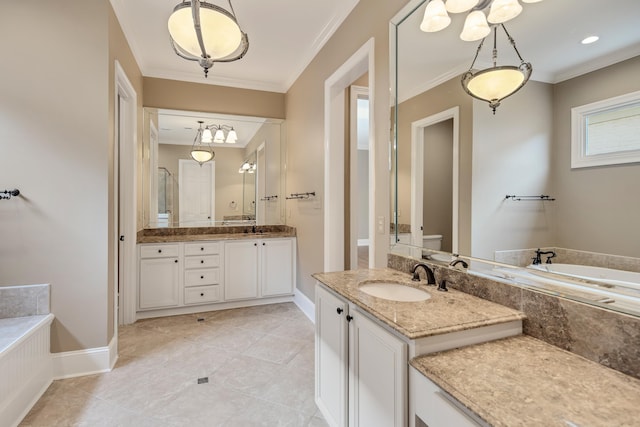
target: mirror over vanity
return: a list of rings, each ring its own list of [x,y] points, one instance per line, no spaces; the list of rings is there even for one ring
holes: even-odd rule
[[[151,108],[144,107],[144,126],[143,163],[141,172],[142,198],[140,215],[144,229],[171,227],[205,227],[249,224],[264,225],[284,224],[283,208],[284,190],[284,120],[276,119]],[[219,141],[215,139],[209,144],[214,154],[212,159],[200,164],[190,155],[199,127],[221,130],[225,138]],[[227,137],[231,131],[235,132],[237,141]]]
[[[574,119],[579,108],[613,98],[612,111],[619,107],[615,101],[632,97],[630,118],[637,140],[616,156],[627,157],[640,154],[640,108],[640,35],[634,22],[639,8],[634,0],[620,1],[614,9],[597,0],[523,3],[523,14],[505,24],[523,59],[533,65],[532,77],[519,91],[503,100],[494,113],[486,102],[470,97],[462,88],[461,77],[473,62],[480,42],[463,42],[459,36],[466,14],[451,14],[451,24],[441,32],[427,33],[419,30],[428,0],[411,1],[391,25],[391,72],[395,101],[391,111],[393,134],[391,195],[392,251],[418,259],[453,260],[456,253],[470,262],[469,272],[529,284],[545,281],[553,291],[580,299],[584,290],[597,294],[586,301],[639,316],[640,312],[640,228],[636,225],[640,212],[640,164],[637,160],[579,167],[571,160],[579,149],[580,123]],[[520,61],[505,36],[497,35],[498,65],[518,65]],[[491,68],[492,33],[479,54],[473,69]],[[581,40],[594,34],[601,37],[595,44],[581,44]],[[574,271],[568,266],[588,266],[606,270]],[[555,287],[560,278],[569,280],[571,290]],[[605,132],[604,141],[616,141],[616,131]],[[609,277],[610,270],[622,271],[622,277]]]

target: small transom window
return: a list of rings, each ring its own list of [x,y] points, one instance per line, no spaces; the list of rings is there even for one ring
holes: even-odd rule
[[[572,109],[572,168],[619,164],[640,162],[640,91],[577,107]]]

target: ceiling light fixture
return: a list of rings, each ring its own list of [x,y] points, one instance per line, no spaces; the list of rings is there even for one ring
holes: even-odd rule
[[[585,38],[580,42],[585,45],[590,44],[591,44],[599,40],[599,37],[597,36],[589,36]]]
[[[463,41],[475,41],[480,40],[490,34],[489,24],[502,24],[518,16],[522,11],[522,7],[517,0],[446,0],[446,4],[441,0],[431,0],[427,4],[420,29],[425,32],[437,32],[447,27],[452,20],[447,13],[460,13],[469,12],[464,24],[460,37]],[[521,0],[525,3],[535,3],[543,0]],[[488,16],[482,11],[489,8]]]
[[[211,131],[207,127],[203,128],[202,126],[204,122],[202,121],[198,121],[199,125],[190,153],[191,157],[197,162],[201,165],[211,160],[216,156],[210,144],[211,140],[209,139],[211,135]],[[208,130],[208,136],[206,135]]]
[[[503,24],[500,24],[517,55],[520,60],[520,66],[507,65],[497,66],[497,26],[494,27],[494,41],[492,57],[493,66],[484,70],[472,71],[485,39],[480,42],[473,61],[469,70],[462,77],[462,85],[464,90],[473,97],[488,102],[494,113],[502,100],[516,92],[525,85],[531,75],[532,69],[531,63],[525,62],[522,58],[516,47],[515,42],[509,34]]]
[[[239,173],[254,173],[257,168],[257,164],[253,162],[245,161],[244,161],[239,169]]]
[[[238,139],[237,134],[233,126],[222,124],[224,125],[209,125],[205,128],[208,130],[208,134],[212,135],[211,140],[215,143],[225,143],[232,144],[236,143]]]
[[[168,20],[168,28],[173,49],[178,56],[191,61],[197,61],[204,70],[205,78],[215,62],[231,62],[241,59],[247,52],[249,46],[248,35],[242,31],[238,23],[230,0],[228,0],[231,12],[212,4],[198,0],[180,2],[174,9]]]

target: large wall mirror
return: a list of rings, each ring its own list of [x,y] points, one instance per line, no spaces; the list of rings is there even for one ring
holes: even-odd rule
[[[143,196],[139,214],[144,228],[217,226],[247,224],[283,224],[282,210],[284,194],[283,168],[285,152],[283,120],[152,108],[144,107],[144,120],[143,166],[141,171],[142,191]],[[199,126],[221,127],[226,136],[231,129],[238,135],[236,142],[211,142],[215,158],[200,165],[190,155]]]
[[[451,24],[441,32],[427,33],[419,30],[428,0],[411,1],[391,22],[391,70],[395,101],[392,111],[394,135],[391,217],[395,220],[391,251],[418,258],[434,255],[443,260],[452,259],[442,253],[455,253],[477,260],[490,260],[494,264],[473,263],[470,269],[489,268],[493,274],[511,278],[531,266],[536,250],[555,252],[552,264],[576,264],[615,268],[637,275],[624,277],[624,290],[632,300],[640,298],[640,190],[640,162],[572,169],[571,161],[571,109],[640,90],[640,31],[636,30],[640,4],[637,0],[621,0],[613,6],[598,0],[571,0],[522,3],[523,12],[505,25],[524,60],[533,64],[532,77],[520,91],[502,101],[494,114],[487,103],[468,96],[461,87],[461,76],[473,62],[480,42],[464,42],[459,37],[467,13],[451,14]],[[498,65],[520,65],[513,48],[499,34],[497,40]],[[602,291],[600,301],[611,301],[611,308],[640,314],[640,304],[620,308],[627,303]],[[492,35],[479,53],[474,69],[491,66]],[[582,45],[581,41],[592,34],[601,37],[596,43]],[[513,271],[497,273],[500,267],[515,265]],[[616,284],[595,283],[608,291]],[[542,255],[542,268],[551,254]],[[591,277],[576,279],[591,283]]]

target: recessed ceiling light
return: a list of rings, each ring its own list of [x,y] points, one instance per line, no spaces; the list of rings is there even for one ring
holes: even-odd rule
[[[597,36],[589,36],[582,40],[581,43],[587,45],[585,44],[590,44],[595,42],[599,40],[599,37]]]

